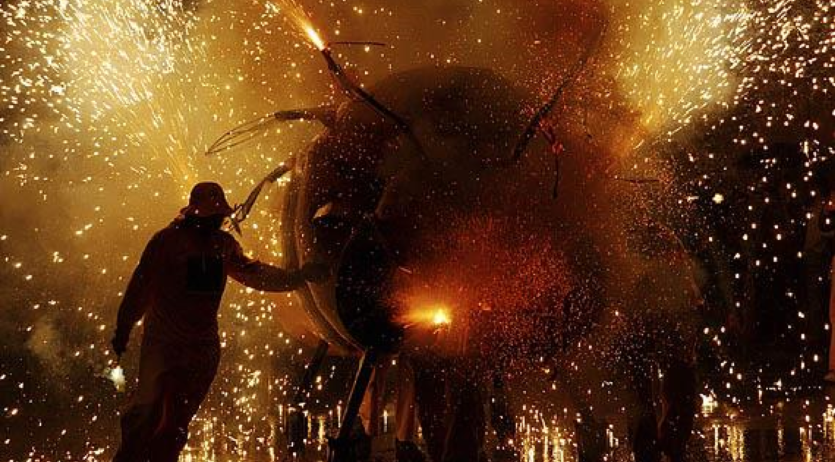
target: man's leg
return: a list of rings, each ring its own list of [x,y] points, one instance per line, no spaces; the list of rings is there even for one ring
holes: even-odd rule
[[[162,388],[161,383],[158,379],[161,372],[165,369],[164,350],[156,343],[143,336],[139,362],[139,384],[132,397],[132,404],[126,409],[121,418],[122,442],[114,458],[114,462],[145,462],[149,460],[148,448],[162,414]]]
[[[177,379],[176,375],[166,377],[163,399],[163,411],[158,425],[155,429],[149,445],[150,462],[176,462],[188,439],[188,427],[199,407],[202,397],[189,397],[187,391],[183,389],[182,381]]]
[[[216,373],[219,360],[219,345],[205,345],[190,351],[181,353],[186,360],[183,367],[171,370],[161,378],[163,404],[161,417],[150,443],[150,462],[177,462],[180,453],[187,443],[189,425],[207,395]]]
[[[159,423],[160,412],[157,406],[132,404],[124,413],[121,418],[122,441],[119,448],[112,462],[145,462],[149,460],[148,447],[153,434]]]

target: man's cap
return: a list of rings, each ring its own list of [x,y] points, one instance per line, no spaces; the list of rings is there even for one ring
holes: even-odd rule
[[[182,215],[187,216],[207,217],[220,215],[224,216],[228,216],[232,214],[234,210],[227,202],[223,189],[218,183],[212,182],[202,182],[195,185],[191,191],[188,206],[180,210]]]

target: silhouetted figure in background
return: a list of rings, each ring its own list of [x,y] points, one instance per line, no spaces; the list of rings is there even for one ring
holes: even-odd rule
[[[130,406],[122,417],[122,444],[114,458],[114,462],[175,462],[186,443],[188,426],[208,392],[218,367],[220,348],[217,313],[228,276],[249,287],[265,291],[292,291],[308,281],[315,282],[327,278],[327,269],[321,265],[309,264],[302,269],[289,271],[265,264],[245,256],[240,245],[231,235],[221,229],[224,221],[233,211],[226,200],[222,189],[217,183],[199,183],[192,189],[188,206],[181,210],[181,216],[154,236],[148,244],[131,279],[119,309],[116,331],[112,343],[113,350],[120,356],[125,352],[132,327],[144,316],[144,329],[139,368],[139,386]]]

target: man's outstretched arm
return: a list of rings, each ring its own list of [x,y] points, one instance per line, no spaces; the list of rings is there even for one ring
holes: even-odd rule
[[[300,270],[288,270],[276,267],[247,257],[238,243],[235,241],[229,258],[227,262],[227,272],[235,280],[246,286],[260,291],[277,292],[292,291],[302,286],[305,281],[318,282],[325,280],[328,276],[328,269],[323,264],[308,264]]]

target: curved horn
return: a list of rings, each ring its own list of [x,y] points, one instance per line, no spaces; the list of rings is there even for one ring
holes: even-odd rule
[[[241,235],[241,231],[240,224],[246,220],[252,209],[262,190],[267,184],[276,182],[283,176],[294,168],[295,164],[295,158],[291,157],[287,161],[283,162],[275,169],[264,177],[253,189],[249,194],[246,200],[242,203],[236,206],[232,216],[230,217],[233,228]]]
[[[269,115],[246,122],[228,131],[221,136],[208,148],[206,155],[214,155],[241,145],[251,140],[264,130],[266,126],[274,122],[279,122],[299,120],[316,120],[329,127],[335,123],[336,113],[335,108],[329,107],[316,108],[278,111]]]

